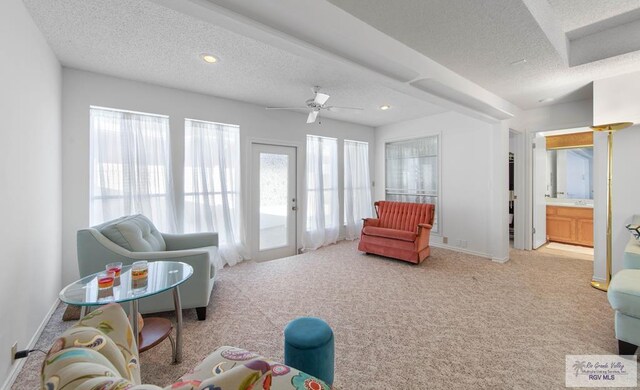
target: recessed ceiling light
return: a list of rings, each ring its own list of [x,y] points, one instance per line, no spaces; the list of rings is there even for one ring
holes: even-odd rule
[[[205,62],[210,63],[215,63],[219,60],[216,57],[210,54],[202,54],[201,57]]]
[[[550,102],[555,100],[555,98],[551,97],[549,98],[541,99],[537,102],[542,103]]]
[[[518,60],[511,63],[511,65],[519,65],[523,64],[527,62],[527,60],[523,58],[523,59]]]
[[[387,110],[391,108],[389,105],[383,105],[379,107],[381,110]]]

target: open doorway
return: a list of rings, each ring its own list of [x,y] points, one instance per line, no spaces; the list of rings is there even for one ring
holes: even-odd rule
[[[593,132],[588,128],[571,129],[537,133],[533,140],[533,175],[532,246],[534,250],[562,257],[569,257],[593,261]]]

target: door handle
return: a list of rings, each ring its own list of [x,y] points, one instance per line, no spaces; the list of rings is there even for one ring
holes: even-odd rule
[[[292,206],[291,210],[293,211],[297,211],[297,207],[296,206]]]

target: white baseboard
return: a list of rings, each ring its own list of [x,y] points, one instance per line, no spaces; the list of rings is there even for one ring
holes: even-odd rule
[[[495,258],[488,254],[463,248],[435,242],[430,242],[430,246],[446,249],[458,252],[476,256],[488,259],[501,264],[508,262],[511,259],[507,256],[503,258]]]
[[[509,261],[510,260],[509,256],[505,256],[507,257],[499,258],[491,258],[492,261],[498,263],[503,264]]]
[[[34,334],[31,339],[28,343],[23,349],[28,350],[33,349],[38,340],[51,317],[60,302],[57,298],[45,316]],[[13,384],[17,376],[21,370],[25,363],[27,358],[24,358],[16,361],[15,362],[9,374],[8,377],[0,388],[2,390],[9,390]]]
[[[488,254],[467,249],[440,243],[430,242],[429,244],[430,246],[449,250],[476,256],[493,260],[492,256]]]

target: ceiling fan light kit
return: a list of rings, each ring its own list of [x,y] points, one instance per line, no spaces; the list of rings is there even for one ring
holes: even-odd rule
[[[360,111],[364,108],[353,107],[327,106],[326,104],[331,95],[320,92],[320,87],[318,86],[311,88],[315,96],[305,101],[306,106],[302,107],[265,107],[269,110],[308,110],[307,124],[315,123],[319,117],[320,111],[325,110],[329,111],[350,110],[355,110]]]
[[[318,116],[319,112],[318,110],[313,110],[315,111],[311,111],[308,116],[307,119],[306,123],[308,124],[313,123],[315,122]]]

